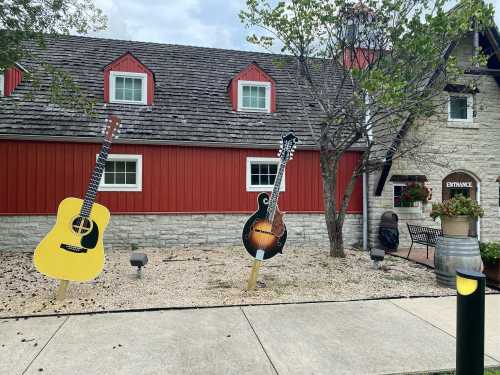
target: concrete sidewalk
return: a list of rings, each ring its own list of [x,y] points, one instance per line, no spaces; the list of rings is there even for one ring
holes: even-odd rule
[[[120,313],[76,316],[0,320],[0,374],[10,375],[23,374],[75,375],[107,374],[218,374],[393,374],[452,369],[455,364],[455,297],[392,300],[241,307]],[[489,295],[487,299],[486,365],[500,367],[500,295]]]

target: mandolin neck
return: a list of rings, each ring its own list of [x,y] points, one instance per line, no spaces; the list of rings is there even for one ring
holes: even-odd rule
[[[269,222],[273,222],[277,207],[277,204],[280,191],[281,182],[284,174],[286,163],[281,160],[280,161],[272,192],[269,202],[267,210],[266,218]]]
[[[95,166],[92,175],[85,195],[83,204],[80,212],[80,216],[85,217],[89,217],[92,207],[93,203],[94,204],[97,192],[102,176],[105,166],[106,161],[108,157],[109,150],[111,146],[111,142],[105,139],[103,143]]]

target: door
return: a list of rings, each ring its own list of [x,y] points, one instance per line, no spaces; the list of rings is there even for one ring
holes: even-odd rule
[[[460,172],[454,172],[443,179],[442,186],[442,201],[447,200],[452,198],[460,194],[464,196],[472,199],[477,202],[477,197],[478,193],[477,184],[476,180],[471,176],[466,173]],[[471,219],[471,223],[469,233],[470,237],[471,236],[477,237],[477,219]]]

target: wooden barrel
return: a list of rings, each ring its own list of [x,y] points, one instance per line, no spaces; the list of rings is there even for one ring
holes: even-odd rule
[[[456,237],[440,236],[437,240],[434,261],[436,277],[438,284],[452,288],[456,288],[456,270],[460,268],[468,270],[481,271],[482,266],[482,262],[479,249],[479,243],[476,237]]]

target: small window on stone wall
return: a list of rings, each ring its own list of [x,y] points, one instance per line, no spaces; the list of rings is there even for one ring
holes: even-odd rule
[[[415,182],[411,182],[407,183],[395,183],[393,186],[393,208],[419,208],[422,206],[422,202],[428,200],[430,195],[430,190],[421,183]]]

